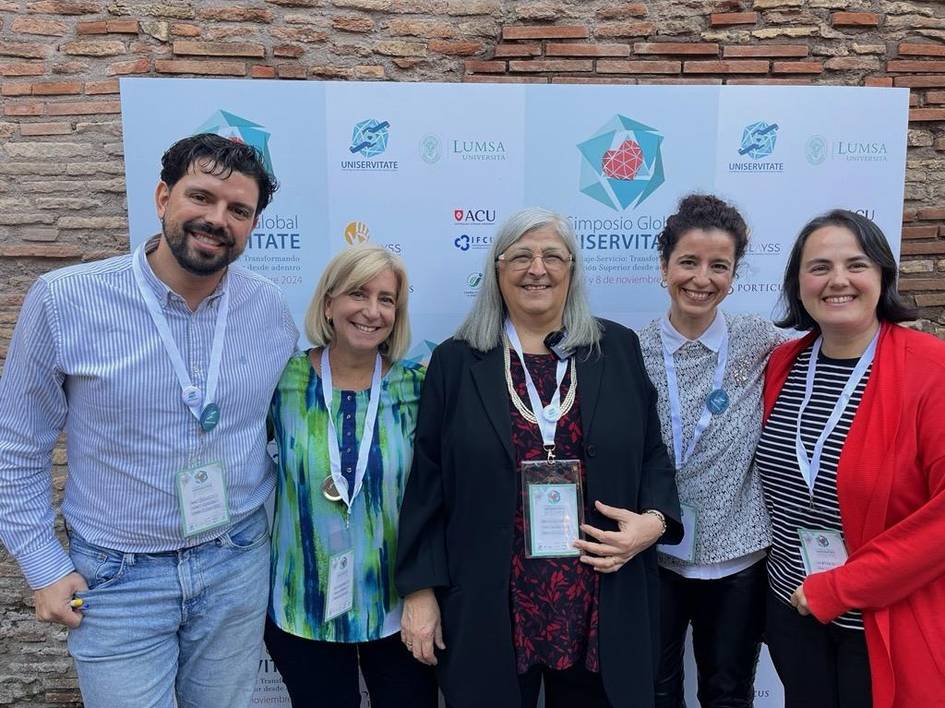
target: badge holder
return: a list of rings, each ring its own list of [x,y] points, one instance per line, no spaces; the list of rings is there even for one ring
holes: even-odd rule
[[[842,533],[830,530],[798,528],[798,534],[801,544],[802,558],[807,575],[831,570],[845,563],[848,557]]]
[[[327,564],[327,581],[324,593],[323,623],[328,623],[336,618],[346,614],[354,607],[354,552],[348,530],[343,528],[330,533],[326,549],[328,553]]]
[[[193,466],[179,471],[176,477],[177,493],[181,516],[181,531],[186,538],[229,524],[230,519],[226,487],[222,462],[213,462],[206,464]]]
[[[684,531],[683,539],[676,545],[658,544],[657,550],[661,553],[693,564],[695,557],[696,542],[698,531],[698,518],[696,507],[685,503],[680,503],[681,519]]]
[[[578,557],[581,551],[573,547],[573,542],[581,537],[580,526],[583,522],[583,495],[580,460],[574,459],[563,460],[549,459],[522,462],[521,469],[524,517],[526,558]]]

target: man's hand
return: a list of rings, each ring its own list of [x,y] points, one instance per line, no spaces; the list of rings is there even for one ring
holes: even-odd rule
[[[88,587],[83,577],[78,572],[72,572],[52,584],[33,592],[36,618],[40,621],[58,623],[71,628],[77,628],[82,620],[81,608],[71,606],[75,592],[87,591]]]

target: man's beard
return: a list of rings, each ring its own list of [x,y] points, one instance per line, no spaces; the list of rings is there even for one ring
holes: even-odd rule
[[[185,222],[177,228],[169,229],[166,220],[162,219],[162,231],[172,253],[180,266],[190,273],[201,276],[212,275],[222,270],[241,255],[243,249],[237,249],[235,242],[224,229],[196,219]],[[195,232],[207,234],[224,246],[223,250],[216,254],[209,254],[192,246],[190,242]]]

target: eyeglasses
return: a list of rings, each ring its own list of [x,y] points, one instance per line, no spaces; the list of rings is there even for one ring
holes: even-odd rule
[[[535,254],[528,252],[521,252],[511,256],[507,254],[500,254],[496,259],[497,262],[504,262],[510,270],[517,272],[527,270],[536,258],[541,261],[545,269],[549,272],[560,272],[569,267],[573,260],[573,255],[569,254],[565,255],[555,252],[550,252]]]

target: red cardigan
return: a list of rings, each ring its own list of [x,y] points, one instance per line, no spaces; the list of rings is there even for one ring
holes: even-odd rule
[[[862,609],[871,670],[874,708],[926,708],[945,705],[945,341],[895,325],[883,324],[871,374],[838,461],[837,484],[842,524],[849,557],[843,566],[807,577],[803,586],[810,610],[822,622],[828,622],[850,609]],[[769,414],[798,354],[815,339],[816,333],[778,347],[769,359],[764,390],[765,420]]]

